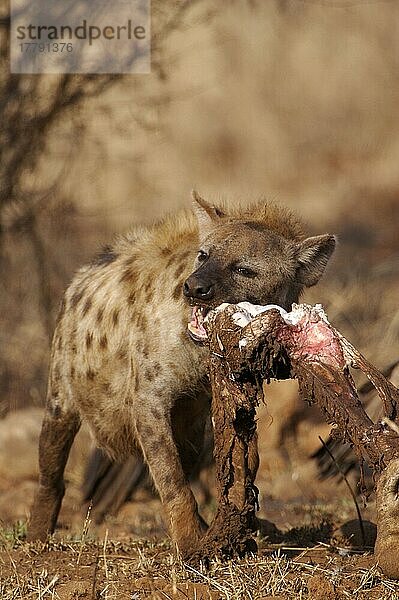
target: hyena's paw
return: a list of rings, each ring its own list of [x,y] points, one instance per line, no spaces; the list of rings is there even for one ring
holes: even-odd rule
[[[190,562],[190,557],[198,553],[199,548],[201,547],[201,543],[209,528],[206,522],[200,516],[191,529],[184,528],[186,529],[183,531],[175,532],[174,538],[175,542],[175,549],[176,555],[180,557],[185,562]]]
[[[34,500],[28,525],[27,540],[32,541],[39,540],[45,542],[54,531],[64,491],[63,484],[57,488],[48,488],[44,486],[39,486]]]
[[[187,563],[195,566],[201,564],[208,566],[212,560],[228,560],[234,558],[242,558],[249,555],[253,555],[257,553],[258,548],[255,540],[251,538],[239,539],[232,539],[229,535],[225,536],[210,532],[201,539],[195,547],[187,548],[184,554],[180,553],[182,560]]]
[[[209,527],[205,520],[203,519],[201,515],[199,515],[200,526],[201,530],[201,536],[199,537],[203,537],[206,533],[208,531]]]
[[[32,511],[31,517],[28,523],[27,535],[26,538],[28,542],[39,541],[46,542],[52,532],[51,530],[52,528],[48,518],[41,512],[36,510],[37,511]]]

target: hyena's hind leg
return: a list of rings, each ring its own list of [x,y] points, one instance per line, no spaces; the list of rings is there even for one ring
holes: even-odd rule
[[[50,400],[47,405],[39,441],[39,487],[35,496],[31,512],[30,524],[28,528],[28,539],[32,540],[37,539],[44,540],[54,531],[65,488],[63,476],[70,449],[81,423],[79,413],[69,408],[64,410],[59,404]]]

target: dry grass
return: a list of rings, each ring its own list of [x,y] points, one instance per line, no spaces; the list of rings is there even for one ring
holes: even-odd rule
[[[148,542],[134,540],[127,542],[112,541],[106,535],[102,541],[85,541],[83,552],[81,541],[51,541],[45,545],[20,542],[11,547],[3,545],[0,555],[0,596],[3,600],[61,598],[103,598],[109,600],[151,598],[157,599],[182,598],[237,600],[247,599],[252,600],[270,597],[290,599],[329,599],[342,598],[394,600],[399,598],[399,583],[386,579],[367,556],[350,555],[322,543],[312,548],[275,548],[260,552],[259,556],[223,563],[214,561],[209,568],[190,566],[172,558],[169,542]]]
[[[10,529],[1,531],[0,552],[0,599],[5,600],[27,599],[38,600],[52,599],[63,600],[76,599],[139,600],[143,598],[185,600],[258,600],[267,598],[317,600],[338,600],[342,598],[389,600],[399,599],[399,582],[389,580],[382,575],[371,554],[349,548],[331,537],[332,522],[321,516],[332,511],[326,507],[310,518],[305,526],[294,528],[283,534],[281,543],[272,543],[266,538],[258,538],[259,555],[227,562],[213,561],[208,567],[188,565],[174,556],[169,539],[154,540],[131,538],[111,539],[107,528],[101,537],[92,528],[89,509],[78,534],[74,536],[57,534],[47,542],[28,543],[24,541],[26,528],[22,522]],[[335,507],[336,516],[340,509]]]

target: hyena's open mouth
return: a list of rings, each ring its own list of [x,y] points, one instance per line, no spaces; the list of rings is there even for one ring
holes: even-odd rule
[[[191,338],[196,342],[204,342],[207,338],[207,334],[203,324],[206,316],[210,309],[210,308],[202,306],[194,306],[192,310],[190,323],[189,321],[188,326],[188,331]]]

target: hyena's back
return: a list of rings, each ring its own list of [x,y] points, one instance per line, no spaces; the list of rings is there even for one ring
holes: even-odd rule
[[[203,374],[203,361],[198,355],[198,350],[188,339],[186,334],[188,310],[182,299],[182,285],[192,267],[198,244],[198,235],[195,218],[189,213],[183,213],[173,220],[167,220],[152,229],[137,230],[122,238],[98,256],[94,262],[79,271],[66,292],[58,320],[53,342],[48,395],[48,407],[54,415],[61,411],[76,411],[86,419],[99,444],[115,457],[121,458],[130,455],[135,444],[137,403],[151,405],[156,419],[157,410],[170,410],[170,406],[157,406],[157,393],[164,401],[194,387]]]

